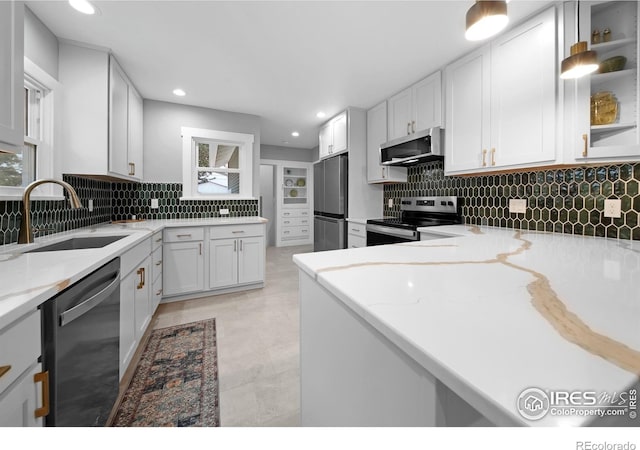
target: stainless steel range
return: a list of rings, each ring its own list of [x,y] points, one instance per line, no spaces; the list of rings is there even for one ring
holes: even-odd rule
[[[410,197],[401,199],[401,218],[368,219],[366,227],[367,233],[367,246],[371,246],[414,241],[420,240],[420,234],[417,230],[418,228],[462,223],[462,218],[458,206],[458,198],[451,196],[438,196],[434,197]]]

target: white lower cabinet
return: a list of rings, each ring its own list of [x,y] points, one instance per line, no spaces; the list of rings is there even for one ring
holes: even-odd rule
[[[35,310],[0,330],[0,427],[11,426],[43,426],[42,417],[48,412],[38,408],[42,407],[43,393],[48,383],[48,376],[42,373],[41,364],[37,361],[41,355],[41,322],[39,310]]]
[[[209,243],[209,260],[210,272],[209,287],[213,289],[263,282],[264,278],[265,246],[262,225],[247,227],[212,227],[210,231],[211,235]],[[243,234],[242,238],[228,238],[229,234]]]
[[[349,221],[348,224],[348,248],[357,248],[366,247],[366,225],[357,222]]]
[[[153,247],[152,241],[158,238],[159,232],[151,238],[147,239],[126,252],[121,257],[120,310],[120,380],[124,374],[146,330],[150,324],[157,305],[154,304],[151,294],[152,278],[152,259],[151,252]]]
[[[165,264],[166,269],[163,276],[163,291],[166,296],[202,291],[204,288],[204,268],[203,241],[193,241],[189,242],[169,242],[164,244]]]

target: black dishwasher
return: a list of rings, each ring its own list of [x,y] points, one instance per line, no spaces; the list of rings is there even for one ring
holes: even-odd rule
[[[50,413],[45,419],[46,426],[70,427],[79,426],[104,426],[117,398],[119,385],[120,283],[120,258],[115,258],[41,305],[43,325],[43,366],[49,373],[50,388],[49,392]]]

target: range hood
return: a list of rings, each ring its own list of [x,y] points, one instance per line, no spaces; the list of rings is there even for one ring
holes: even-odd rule
[[[410,166],[430,161],[443,159],[442,142],[442,137],[443,130],[438,127],[434,127],[406,136],[393,140],[381,145],[379,152],[380,160],[380,165],[399,166]]]

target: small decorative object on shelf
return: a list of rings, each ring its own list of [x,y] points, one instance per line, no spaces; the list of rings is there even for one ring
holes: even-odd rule
[[[295,197],[294,198],[298,196],[298,191],[295,189],[291,189],[289,193],[290,198],[291,197]]]
[[[601,62],[599,68],[599,73],[603,73],[614,72],[619,71],[624,69],[627,59],[625,56],[618,55],[607,59]]]
[[[591,44],[597,44],[601,42],[601,35],[599,30],[598,29],[594,29],[592,33]]]
[[[293,180],[291,179],[286,179],[285,182],[285,186],[287,186],[288,187],[293,186]]]
[[[605,28],[603,32],[603,42],[610,42],[611,40],[611,31],[609,28]]]
[[[613,93],[609,91],[597,92],[591,96],[591,125],[602,125],[611,124],[616,121],[618,113],[618,103],[617,99]]]
[[[300,178],[296,181],[296,185],[300,187],[304,187],[306,184],[306,182],[304,178]]]

